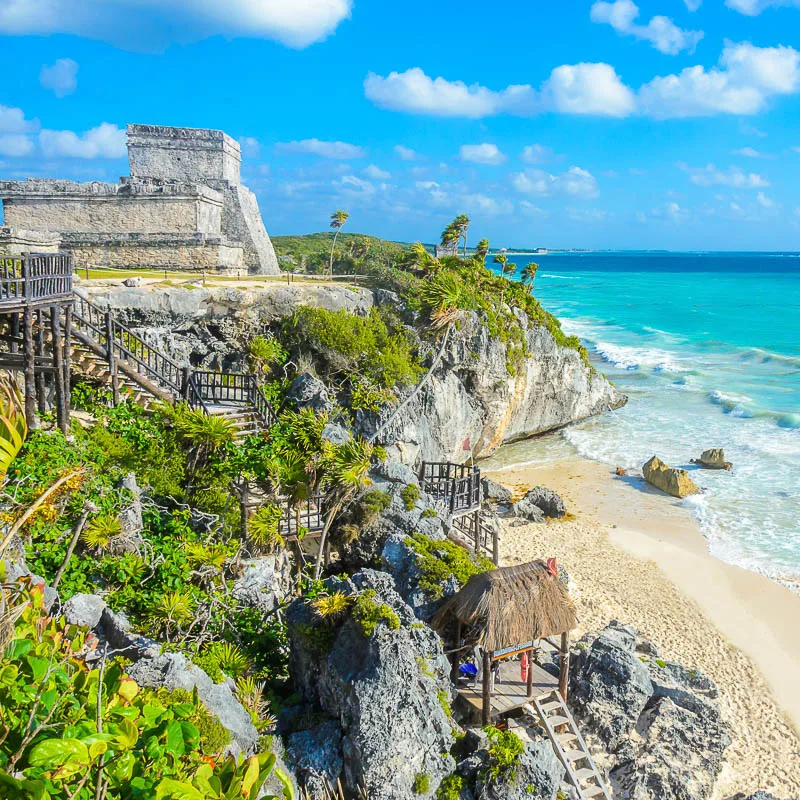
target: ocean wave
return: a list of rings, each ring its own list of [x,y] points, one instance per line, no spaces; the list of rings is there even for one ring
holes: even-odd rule
[[[648,348],[619,345],[603,342],[598,342],[595,346],[595,350],[599,356],[619,369],[634,370],[643,368],[657,371],[680,372],[688,368],[672,353],[656,348]]]
[[[788,412],[780,412],[767,409],[759,408],[749,396],[725,391],[715,390],[709,393],[709,398],[712,403],[721,407],[729,416],[747,419],[762,419],[774,422],[778,427],[792,429],[800,429],[800,413]]]
[[[740,355],[740,360],[748,360],[759,359],[763,363],[776,363],[796,367],[800,367],[800,357],[777,353],[761,348],[754,347],[744,350]]]

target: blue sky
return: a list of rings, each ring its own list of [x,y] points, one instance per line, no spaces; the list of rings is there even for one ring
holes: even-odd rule
[[[557,4],[511,0],[492,6],[470,0],[408,0],[401,4],[375,0],[41,0],[0,0],[4,78],[0,92],[0,178],[51,176],[83,180],[114,180],[127,173],[123,127],[129,122],[220,128],[243,142],[245,182],[256,191],[268,230],[274,235],[325,229],[329,212],[341,206],[351,213],[350,229],[403,240],[433,240],[449,218],[462,211],[472,216],[472,230],[498,246],[800,250],[800,0],[619,0]]]

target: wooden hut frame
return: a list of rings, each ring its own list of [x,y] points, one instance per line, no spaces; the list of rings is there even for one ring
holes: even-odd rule
[[[518,695],[518,702],[506,699],[500,713],[524,705],[536,696],[551,692],[556,686],[555,678],[534,665],[533,654],[538,641],[546,640],[558,649],[560,666],[557,688],[566,701],[569,669],[569,634],[576,626],[575,608],[557,574],[554,562],[535,561],[526,564],[501,568],[472,577],[461,591],[447,601],[433,619],[433,626],[449,641],[455,629],[452,648],[453,678],[457,679],[463,652],[477,645],[483,650],[482,720],[485,725],[490,724],[492,715],[492,666],[521,654],[528,654],[529,664],[526,693]],[[537,693],[534,688],[534,669],[538,670],[544,683]],[[554,638],[560,639],[556,645]]]

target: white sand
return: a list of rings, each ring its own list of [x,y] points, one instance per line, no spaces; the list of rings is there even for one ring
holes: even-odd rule
[[[563,495],[573,517],[544,525],[504,526],[501,554],[506,565],[553,556],[566,567],[576,585],[574,596],[580,617],[580,633],[601,628],[614,618],[635,626],[642,634],[656,643],[664,657],[706,672],[719,686],[721,707],[734,739],[715,795],[723,799],[735,793],[766,789],[785,799],[800,792],[800,596],[762,576],[722,563],[709,556],[697,523],[676,501],[644,486],[641,480],[615,477],[606,466],[576,458],[542,467],[528,466],[483,474],[521,494],[527,488],[541,483]]]

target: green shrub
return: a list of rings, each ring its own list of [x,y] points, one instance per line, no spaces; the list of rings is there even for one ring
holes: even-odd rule
[[[476,556],[453,542],[446,540],[435,540],[415,532],[406,541],[414,552],[417,567],[420,573],[419,586],[434,598],[442,597],[442,587],[445,581],[453,576],[462,587],[472,575],[483,573],[494,569],[494,564],[483,556]]]
[[[484,729],[489,737],[490,743],[488,754],[489,760],[486,770],[487,774],[494,780],[508,780],[512,779],[519,763],[520,756],[524,751],[524,744],[514,733],[508,730],[503,731],[493,727],[488,727]]]
[[[426,773],[419,773],[414,777],[413,787],[412,787],[415,794],[427,794],[430,790],[430,776]]]
[[[407,484],[401,492],[401,497],[404,503],[406,510],[410,511],[414,509],[418,500],[420,495],[420,488],[414,484]]]
[[[371,637],[377,626],[380,622],[385,622],[391,630],[398,630],[400,626],[400,620],[396,613],[386,604],[375,602],[376,592],[372,590],[367,590],[358,595],[353,605],[352,616],[362,632],[367,638]]]
[[[462,777],[455,774],[444,777],[438,788],[436,795],[436,800],[460,800],[462,790],[464,786],[464,781]]]
[[[355,510],[355,514],[358,520],[361,525],[368,525],[381,513],[390,507],[392,498],[388,493],[378,490],[370,490],[363,495],[357,502]]]

